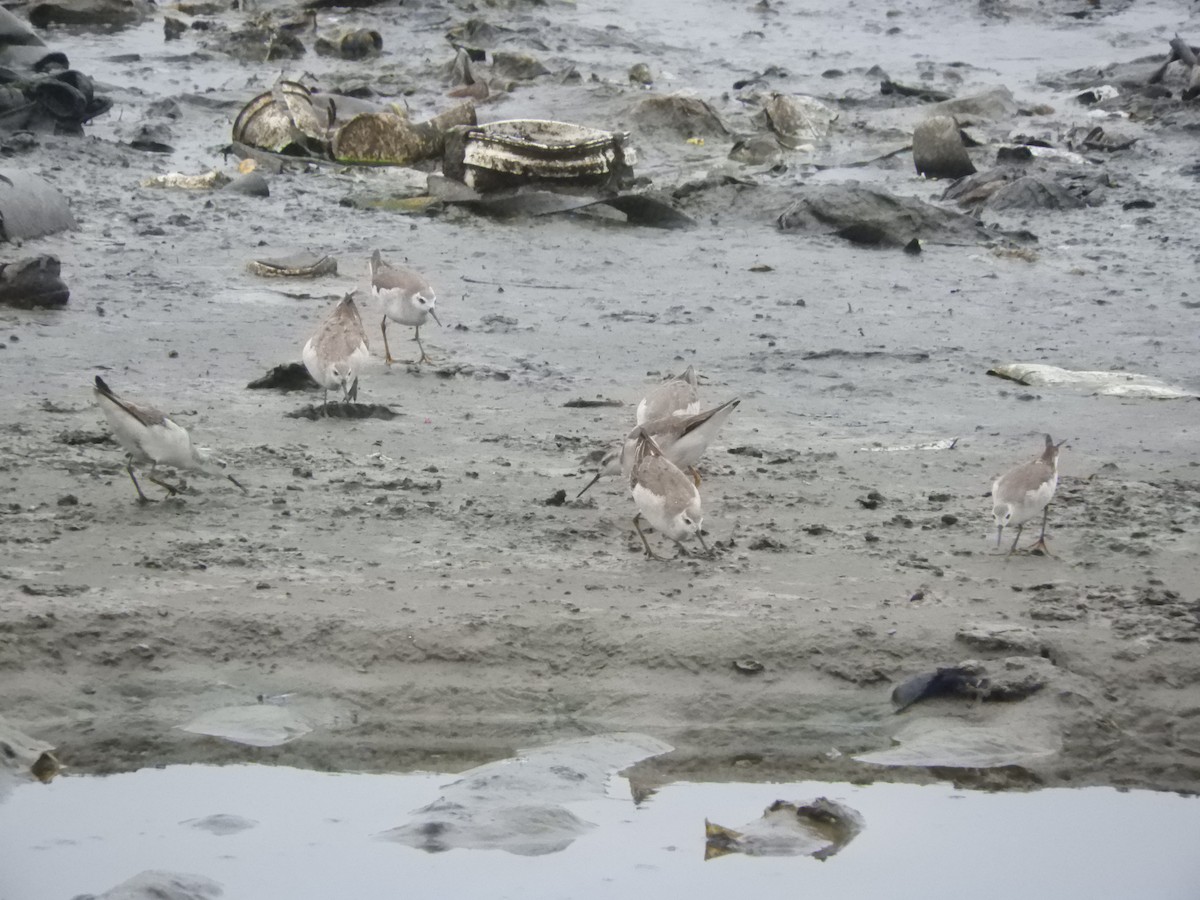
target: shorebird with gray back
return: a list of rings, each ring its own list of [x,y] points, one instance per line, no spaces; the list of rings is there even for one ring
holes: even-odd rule
[[[328,416],[328,390],[340,388],[343,392],[343,401],[357,401],[358,375],[370,355],[368,343],[362,321],[354,299],[355,291],[350,291],[322,322],[303,348],[302,357],[305,367],[318,385],[324,389],[323,412]]]
[[[1017,533],[1008,555],[1016,551],[1024,524],[1041,512],[1043,516],[1041,534],[1037,542],[1029,548],[1031,552],[1038,549],[1050,556],[1045,540],[1045,532],[1048,516],[1048,506],[1054,495],[1058,481],[1058,463],[1059,449],[1066,440],[1055,444],[1047,433],[1044,449],[1040,457],[1015,468],[996,479],[992,487],[994,521],[997,526],[997,545],[1000,545],[1004,527],[1016,524]]]
[[[640,425],[664,417],[693,415],[699,412],[698,377],[694,366],[690,365],[681,375],[674,377],[651,389],[639,403],[636,412],[636,423]]]
[[[629,482],[632,496],[638,510],[633,523],[648,556],[657,559],[665,559],[652,550],[640,524],[643,516],[655,530],[675,543],[683,555],[690,555],[681,542],[694,535],[709,556],[711,552],[703,540],[701,499],[695,483],[666,457],[655,441],[644,428],[639,427],[634,438]]]
[[[740,402],[740,398],[735,398],[709,410],[686,416],[665,416],[637,426],[626,436],[621,447],[606,454],[601,461],[599,471],[579,493],[576,500],[603,476],[621,474],[629,476],[633,463],[638,437],[644,431],[655,443],[667,460],[681,470],[692,470],[693,478],[697,478],[694,468],[699,462],[709,444]]]
[[[226,462],[213,457],[206,449],[193,446],[189,432],[156,408],[124,399],[115,394],[98,374],[94,381],[93,395],[118,441],[127,452],[126,469],[137,491],[139,503],[153,502],[142,490],[133,470],[134,463],[150,463],[149,480],[166,490],[169,496],[174,496],[182,489],[156,477],[156,468],[160,465],[224,476],[245,493],[247,489],[232,475],[225,472]]]
[[[386,327],[388,318],[401,325],[414,327],[420,356],[415,362],[419,364],[431,361],[423,349],[419,334],[420,327],[431,317],[440,326],[435,310],[436,296],[433,288],[421,274],[410,268],[392,265],[382,260],[380,251],[374,250],[370,262],[372,293],[383,303],[383,313],[381,328],[385,349],[385,362],[389,365],[396,361],[391,355],[387,339]]]

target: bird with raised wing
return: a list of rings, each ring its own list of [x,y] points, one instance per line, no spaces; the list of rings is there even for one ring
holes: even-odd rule
[[[665,559],[652,550],[640,524],[643,516],[655,530],[675,543],[683,554],[690,555],[681,542],[694,535],[707,554],[712,555],[702,536],[702,515],[701,499],[695,483],[666,457],[655,441],[644,429],[639,427],[633,443],[632,460],[629,481],[631,493],[638,510],[633,523],[648,556],[657,559]]]
[[[630,431],[619,448],[608,453],[601,460],[599,471],[577,495],[576,500],[603,476],[621,474],[629,476],[639,435],[643,430],[654,442],[666,459],[682,470],[690,470],[696,479],[694,468],[699,462],[709,444],[740,402],[740,398],[734,398],[714,408],[688,416],[669,415],[648,421]]]
[[[697,414],[700,409],[698,390],[698,375],[693,365],[689,365],[683,373],[660,384],[648,391],[638,405],[636,412],[636,421],[638,425],[669,416],[685,416]]]

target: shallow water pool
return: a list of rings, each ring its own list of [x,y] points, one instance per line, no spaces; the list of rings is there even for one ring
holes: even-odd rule
[[[202,875],[222,885],[222,898],[374,898],[423,897],[555,898],[652,897],[727,898],[747,895],[859,898],[1079,898],[1147,896],[1162,900],[1192,900],[1200,895],[1200,800],[1171,794],[1103,788],[1050,789],[1026,793],[979,793],[944,785],[679,783],[667,785],[635,805],[627,780],[613,777],[602,796],[562,805],[591,826],[559,851],[530,856],[497,850],[454,849],[434,854],[380,837],[438,798],[454,774],[381,775],[335,774],[251,765],[221,767],[189,765],[108,776],[77,776],[17,788],[0,807],[0,900],[58,900],[105,891],[146,869]],[[705,862],[705,819],[734,829],[756,821],[774,800],[804,801],[823,796],[856,810],[865,827],[842,851],[823,862],[810,857],[728,855]]]

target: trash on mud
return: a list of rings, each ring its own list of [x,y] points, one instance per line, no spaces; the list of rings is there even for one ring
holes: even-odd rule
[[[150,176],[142,180],[141,186],[145,187],[175,189],[193,191],[201,191],[214,190],[229,184],[231,180],[229,176],[217,170],[212,170],[200,175],[188,175],[176,172],[159,175]]]
[[[1060,751],[1062,743],[1061,737],[1048,722],[1027,721],[1020,725],[1014,722],[994,726],[980,725],[957,719],[930,718],[911,720],[892,737],[898,746],[854,756],[853,760],[877,765],[961,768],[989,768],[1025,765],[1047,759]]]
[[[835,855],[849,844],[865,827],[864,820],[856,810],[823,797],[800,804],[777,800],[766,809],[760,819],[732,830],[705,820],[705,861],[738,852],[748,856],[810,856],[823,861]]]
[[[245,706],[221,708],[204,713],[178,728],[186,732],[220,738],[234,743],[257,747],[271,747],[283,745],[311,732],[313,728],[304,718],[288,709],[273,704],[258,704]]]
[[[619,189],[631,181],[636,158],[628,133],[606,131],[565,122],[529,119],[509,120],[453,128],[446,138],[443,169],[445,175],[481,193],[540,182],[556,185]]]
[[[763,664],[753,659],[746,658],[734,660],[732,664],[734,669],[740,673],[748,675],[760,674],[765,668]]]
[[[441,156],[448,149],[449,135],[456,128],[475,123],[475,108],[470,102],[460,104],[424,122],[414,123],[396,110],[374,113],[361,113],[333,130],[330,145],[332,158],[342,163],[381,165],[408,165],[426,159]]]
[[[919,123],[914,130],[912,145],[914,163],[917,173],[929,178],[958,178],[973,174],[976,170],[968,154],[957,121],[950,116],[933,116]]]
[[[330,418],[391,420],[401,415],[388,406],[377,404],[367,404],[355,402],[335,402],[326,404],[312,404],[285,414],[290,418],[304,418],[314,421]]]
[[[56,257],[48,255],[34,257],[21,259],[8,263],[0,262],[0,305],[23,309],[42,308],[58,308],[67,304],[70,290],[60,276],[60,263]]]
[[[76,227],[76,222],[65,197],[52,185],[38,176],[14,168],[0,168],[0,239],[11,242],[19,241],[55,233]]]
[[[83,124],[109,110],[113,104],[110,98],[95,93],[92,78],[75,70],[60,70],[54,65],[54,71],[47,73],[38,69],[23,76],[12,70],[5,70],[5,77],[0,84],[0,132],[30,131],[74,135],[81,135]],[[65,69],[65,56],[62,60]]]
[[[264,277],[314,278],[326,275],[337,275],[338,263],[336,257],[326,254],[300,252],[283,257],[254,259],[247,262],[246,267],[250,273]],[[250,387],[258,386],[255,382]]]
[[[939,697],[957,697],[974,701],[1009,702],[1026,699],[1044,689],[1053,676],[1053,664],[1039,656],[1013,656],[991,662],[991,669],[978,660],[966,660],[954,666],[944,667],[909,678],[894,689],[891,698],[897,714],[916,703]],[[1012,643],[1006,644],[998,629],[967,631],[956,636],[979,649],[1011,649]],[[985,634],[991,634],[994,638],[990,643]]]
[[[521,856],[535,856],[561,851],[594,826],[569,811],[565,804],[596,799],[605,796],[611,776],[644,759],[670,752],[671,746],[655,738],[635,733],[614,733],[558,742],[531,750],[520,750],[515,758],[502,760],[468,770],[457,780],[444,787],[439,799],[415,812],[410,822],[382,833],[377,837],[434,853],[456,848],[501,850]]]
[[[19,730],[0,715],[0,799],[4,798],[14,785],[33,780],[48,784],[63,768],[53,752],[55,748],[51,745],[33,738]]]
[[[349,96],[318,93],[297,82],[280,80],[272,88],[249,101],[237,115],[231,130],[235,153],[240,145],[283,155],[336,160],[340,162],[379,165],[405,165],[442,155],[448,129],[458,126],[475,124],[475,112],[472,103],[461,103],[425,122],[413,123],[396,106],[385,107]]]
[[[224,891],[220,883],[201,875],[155,870],[145,870],[99,895],[83,895],[77,900],[216,900],[224,895]]]
[[[836,235],[859,245],[903,247],[915,238],[923,242],[960,244],[994,240],[1002,235],[987,230],[975,219],[958,212],[942,209],[915,198],[892,195],[884,191],[851,181],[838,184],[818,184],[803,188],[799,197],[777,219],[779,230]]]
[[[956,449],[959,438],[943,439],[919,444],[903,445],[885,445],[877,443],[871,446],[860,448],[861,451],[876,452],[901,452],[933,450],[951,450]]]
[[[1006,363],[990,368],[986,374],[1032,386],[1062,387],[1086,389],[1097,395],[1142,399],[1195,399],[1200,395],[1150,376],[1135,373],[1118,371],[1077,371],[1041,364]]]
[[[318,385],[311,376],[302,362],[295,362],[287,364],[280,364],[271,369],[263,376],[247,384],[247,389],[272,389],[285,391],[318,389]]]
[[[911,677],[894,688],[891,699],[897,713],[922,700],[947,696],[980,699],[986,690],[987,679],[982,668],[954,666],[941,668]]]

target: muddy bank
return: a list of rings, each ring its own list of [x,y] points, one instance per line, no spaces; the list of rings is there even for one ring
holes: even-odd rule
[[[970,93],[1004,80],[1026,106],[1045,101],[1057,111],[1007,124],[1066,130],[1090,114],[1071,105],[1076,78],[1053,84],[1027,69],[1030,47],[1089,56],[1054,63],[1058,73],[1154,53],[1195,14],[1180,5],[1063,25],[1014,7],[1002,17],[936,13],[970,66],[910,61],[935,13],[902,10],[916,21],[890,37],[887,23],[736,11],[742,37],[726,49],[710,37],[717,12],[605,30],[600,12],[540,11],[563,51],[534,47],[529,11],[496,14],[556,74],[575,66],[584,78],[540,77],[490,99],[480,118],[547,115],[633,131],[655,185],[704,184],[678,200],[698,226],[671,233],[578,216],[496,223],[459,209],[415,217],[341,204],[356,191],[390,192],[402,176],[386,169],[303,167],[271,176],[269,198],[143,190],[147,174],[218,167],[232,115],[277,72],[161,41],[161,22],[96,40],[53,34],[129,113],[97,119],[84,139],[43,136],[23,161],[70,197],[81,229],[29,243],[60,257],[72,300],[63,312],[0,312],[8,390],[0,401],[3,472],[0,655],[2,713],[30,733],[56,744],[75,771],[110,771],[174,761],[267,759],[339,770],[465,766],[549,739],[610,730],[645,731],[679,748],[646,766],[647,778],[934,778],[933,773],[856,764],[852,754],[884,747],[903,719],[936,715],[982,723],[1059,722],[1062,751],[1027,770],[979,776],[984,784],[1118,784],[1196,791],[1200,498],[1194,447],[1200,404],[1122,399],[997,381],[985,372],[1005,360],[1148,373],[1195,390],[1194,233],[1178,226],[1190,216],[1188,109],[1119,123],[1141,140],[1104,163],[1115,182],[1102,206],[994,217],[996,225],[1039,233],[1033,253],[985,245],[928,247],[919,257],[778,231],[775,220],[807,181],[867,180],[932,201],[939,194],[902,160],[870,170],[839,167],[904,143],[921,110],[879,97],[876,58],[892,77]],[[545,505],[560,489],[574,497],[595,457],[627,430],[644,389],[695,361],[705,404],[743,398],[704,464],[705,523],[718,558],[663,564],[642,558],[627,493],[609,482],[576,503]],[[361,399],[399,411],[394,421],[289,418],[319,396],[244,389],[272,365],[291,360],[338,295],[364,278],[373,248],[422,268],[438,288],[442,328],[421,331],[434,367],[373,366],[362,378]],[[662,87],[694,89],[734,124],[742,121],[729,84],[786,59],[785,91],[811,92],[840,107],[838,130],[776,171],[728,167],[733,138],[638,132],[632,110],[646,92],[627,72],[649,56]],[[121,392],[159,404],[224,456],[251,494],[193,475],[183,499],[141,507],[87,392],[96,372]],[[304,64],[335,84],[371,78],[425,116],[445,102],[438,66],[454,57],[435,24],[466,13],[430,5],[409,21],[390,11],[348,13],[338,21],[379,27],[385,54],[368,67],[309,57]],[[1067,440],[1048,535],[1054,558],[1005,556],[995,548],[987,493],[994,476],[1037,452],[1043,431]],[[1048,660],[1058,672],[1037,696],[1007,704],[939,700],[893,715],[889,692],[909,675],[973,658],[992,662],[1016,655]],[[284,748],[248,751],[175,730],[201,711],[281,694],[316,727]],[[127,147],[135,116],[160,95],[143,82],[147,66],[167,66],[182,82],[160,90],[181,105],[169,158]],[[338,255],[339,276],[286,285],[253,277],[245,262],[300,248]],[[1034,635],[1023,647],[982,647],[957,637],[972,625],[1015,623]],[[820,49],[796,63],[790,41],[801,27],[821,33]],[[375,351],[380,310],[367,305],[363,315]],[[577,399],[620,399],[623,407],[567,407]],[[740,658],[763,664],[757,676],[735,670]]]

